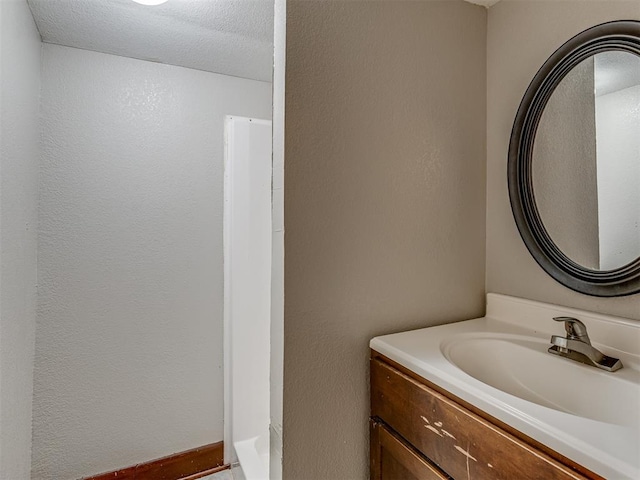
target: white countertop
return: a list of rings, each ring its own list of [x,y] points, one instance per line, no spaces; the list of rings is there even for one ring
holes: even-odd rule
[[[467,374],[447,359],[445,352],[447,344],[451,339],[503,335],[541,339],[547,343],[552,334],[565,336],[563,325],[551,320],[556,316],[571,316],[582,320],[587,326],[593,345],[604,353],[622,359],[624,368],[612,374],[632,382],[638,382],[640,369],[640,322],[489,293],[487,297],[487,316],[456,323],[378,337],[371,340],[370,347],[428,380],[583,466],[608,479],[640,479],[640,423],[636,420],[624,425],[603,422],[568,413],[527,401],[486,384]],[[632,401],[640,410],[640,398],[625,399],[611,398],[611,402]],[[548,354],[559,361],[569,360]]]

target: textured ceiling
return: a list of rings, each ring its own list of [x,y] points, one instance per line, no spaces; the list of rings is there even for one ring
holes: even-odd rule
[[[212,72],[270,82],[272,77],[273,51],[273,0],[171,0],[159,6],[144,6],[129,0],[28,0],[35,20],[44,42],[193,68]]]
[[[605,95],[609,93],[640,85],[640,59],[635,55],[627,52],[617,51],[609,51],[600,53],[595,56],[595,88],[596,96]]]

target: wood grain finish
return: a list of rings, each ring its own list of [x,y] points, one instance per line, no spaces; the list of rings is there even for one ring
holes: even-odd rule
[[[381,423],[371,420],[371,480],[450,480],[450,478],[433,465],[424,457],[414,450],[400,438]]]
[[[542,451],[517,438],[498,426],[479,416],[446,396],[382,361],[376,355],[371,362],[371,399],[372,415],[379,418],[450,476],[457,479],[514,479],[579,480],[601,478],[595,475],[586,476],[555,460]]]
[[[520,431],[503,422],[471,404],[429,381],[407,368],[383,355],[371,349],[371,359],[375,358],[397,370],[403,374],[419,383],[423,384],[440,394],[499,428],[538,450],[543,452],[560,463],[590,479],[599,480],[605,480],[605,479],[547,446],[526,435]]]
[[[219,442],[177,453],[169,456],[128,467],[119,470],[88,477],[82,480],[194,480],[220,471],[230,467],[223,462],[223,442]]]

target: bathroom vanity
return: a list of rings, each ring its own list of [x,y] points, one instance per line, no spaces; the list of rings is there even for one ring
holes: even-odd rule
[[[373,352],[371,360],[372,408],[371,432],[372,478],[381,479],[426,479],[448,479],[447,471],[454,478],[523,478],[568,479],[601,478],[565,460],[566,464],[557,461],[529,439],[521,440],[516,432],[510,434],[508,428],[430,382],[417,378],[411,372],[380,354]]]
[[[374,338],[371,342],[371,478],[376,480],[399,479],[600,479],[640,479],[640,325],[633,321],[489,293],[487,297],[487,316],[478,319]],[[604,353],[620,359],[625,367],[615,372],[609,372],[548,353],[550,336],[563,334],[563,326],[551,319],[558,316],[570,316],[581,319],[588,328],[593,344]]]

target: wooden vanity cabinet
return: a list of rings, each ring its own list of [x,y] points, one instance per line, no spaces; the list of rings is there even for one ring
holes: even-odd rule
[[[578,480],[602,478],[510,428],[378,353],[372,350],[370,375],[371,381],[371,480],[422,480],[467,479]]]
[[[390,479],[415,480],[450,480],[450,478],[421,454],[417,452],[393,431],[386,427],[384,423],[370,419],[371,429],[371,480]]]

